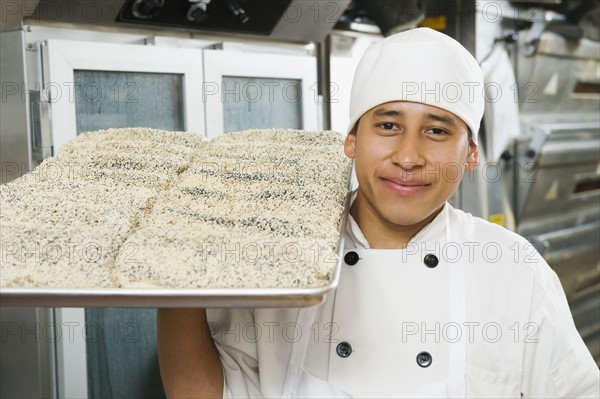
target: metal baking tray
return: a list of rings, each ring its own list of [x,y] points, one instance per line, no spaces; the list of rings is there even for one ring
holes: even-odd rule
[[[152,308],[175,307],[303,307],[317,305],[324,301],[326,295],[337,287],[342,266],[346,227],[352,192],[348,190],[345,200],[344,208],[339,228],[340,238],[337,249],[337,261],[332,278],[326,286],[307,288],[249,288],[245,289],[231,288],[163,289],[61,289],[37,288],[8,288],[0,289],[0,306],[5,307],[137,307]]]

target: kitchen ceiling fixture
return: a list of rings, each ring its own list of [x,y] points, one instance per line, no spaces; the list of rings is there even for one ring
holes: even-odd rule
[[[333,28],[351,0],[306,1],[302,0],[121,0],[108,1],[84,0],[77,2],[69,0],[40,0],[31,18],[36,21],[60,22],[117,28],[130,27],[139,27],[166,30],[182,30],[240,36],[251,36],[262,39],[301,42],[321,42]],[[95,10],[93,21],[88,16],[87,9]]]
[[[121,7],[116,20],[118,22],[141,24],[149,24],[164,27],[181,27],[214,31],[225,31],[264,35],[269,35],[281,19],[289,18],[294,15],[293,10],[284,15],[292,0],[273,1],[273,0],[183,0],[165,2],[164,0],[126,0]]]

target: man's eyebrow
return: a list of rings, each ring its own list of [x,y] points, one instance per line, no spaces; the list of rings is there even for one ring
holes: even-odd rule
[[[396,110],[391,109],[379,108],[374,113],[375,116],[386,117],[393,117],[391,116],[397,117],[401,117],[405,115],[402,111]]]
[[[449,116],[436,114],[429,113],[425,115],[426,119],[427,119],[436,121],[448,124],[448,125],[457,126],[457,122],[453,118]]]

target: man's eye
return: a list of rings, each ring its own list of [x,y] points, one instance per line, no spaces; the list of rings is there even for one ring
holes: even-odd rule
[[[433,128],[429,130],[435,135],[441,135],[446,133],[446,131],[440,128]]]
[[[393,123],[385,122],[387,123],[382,123],[380,126],[384,128],[386,130],[390,130],[394,128],[394,124]]]

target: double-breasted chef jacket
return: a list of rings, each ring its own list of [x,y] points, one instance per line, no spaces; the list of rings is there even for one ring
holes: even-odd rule
[[[345,238],[344,259],[338,287],[321,305],[305,308],[255,308],[207,309],[207,316],[224,370],[224,398],[328,397],[493,398],[599,398],[599,370],[577,331],[563,290],[556,274],[525,239],[503,228],[455,209],[447,202],[435,219],[415,236],[404,250],[373,250],[350,215]]]

